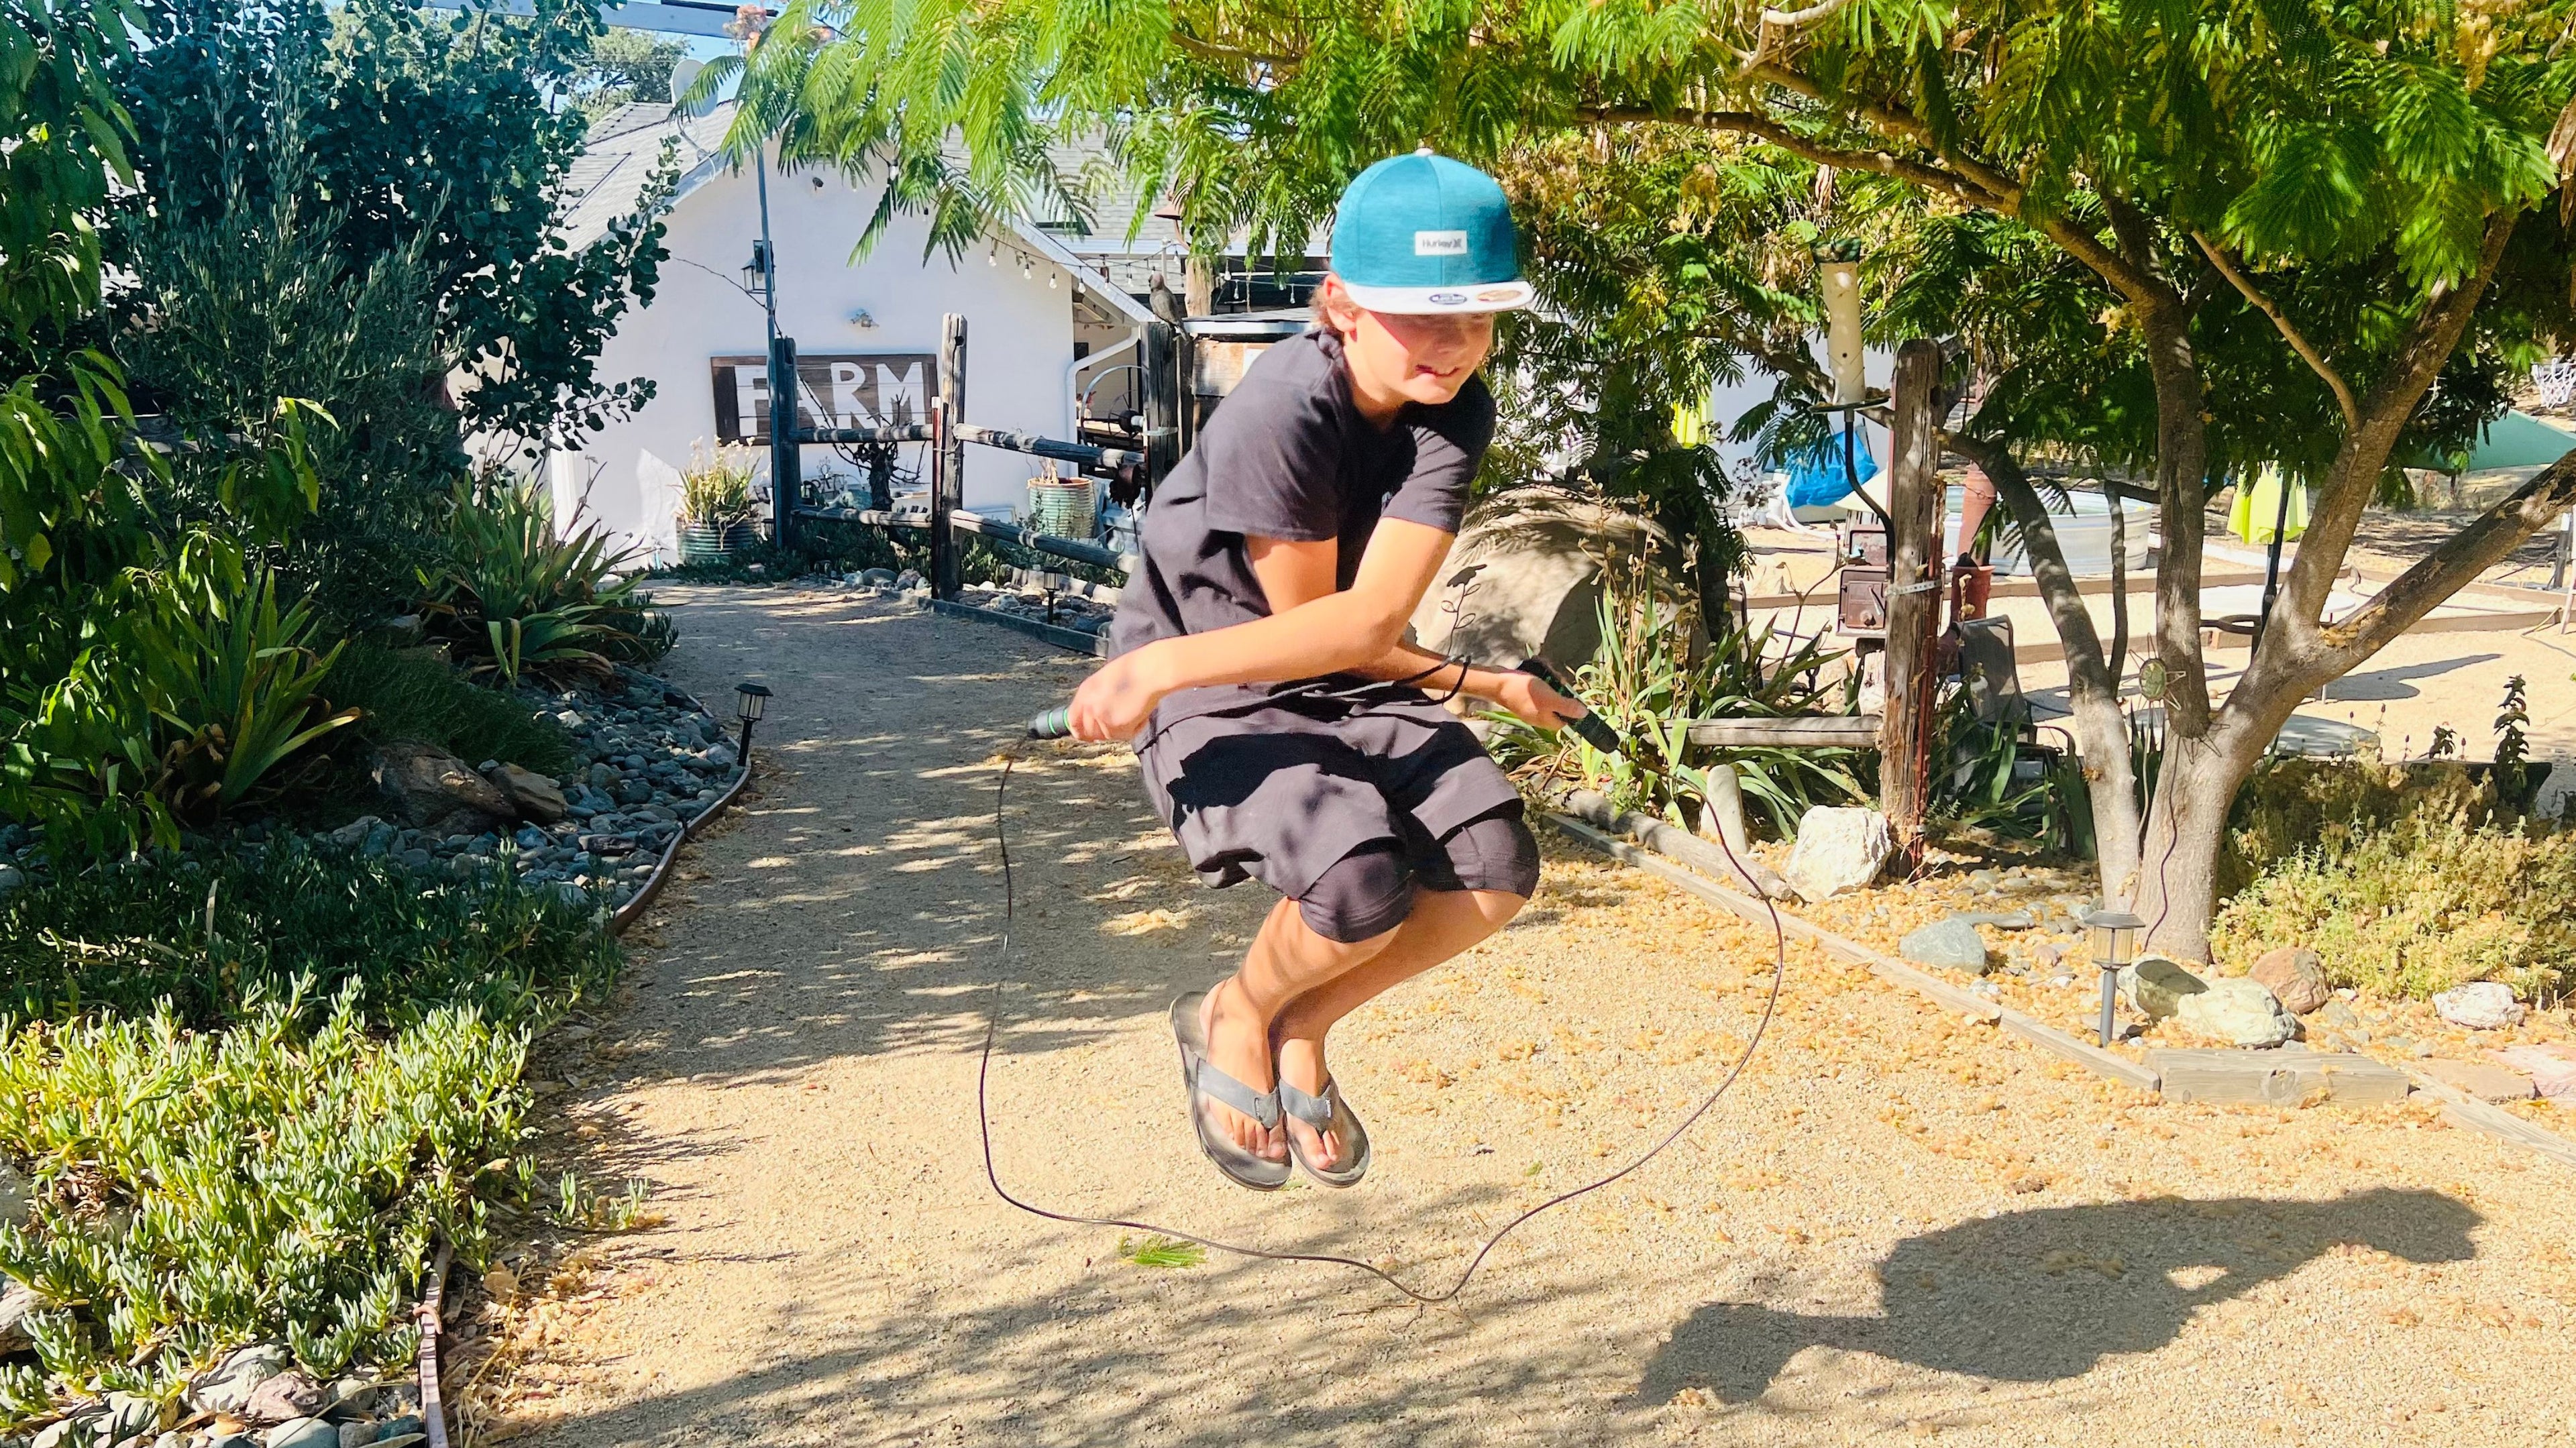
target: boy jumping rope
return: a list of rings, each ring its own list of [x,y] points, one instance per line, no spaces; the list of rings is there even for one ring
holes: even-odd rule
[[[1135,741],[1149,798],[1203,878],[1220,887],[1256,877],[1281,894],[1236,973],[1172,1004],[1192,1127],[1205,1154],[1231,1181],[1265,1191],[1285,1185],[1294,1163],[1324,1186],[1353,1186],[1370,1164],[1369,1138],[1326,1065],[1327,1033],[1364,1002],[1469,948],[1511,920],[1534,890],[1540,862],[1515,789],[1474,738],[1432,695],[1485,697],[1538,727],[1555,728],[1585,711],[1535,678],[1444,659],[1402,641],[1406,625],[1445,560],[1495,421],[1494,399],[1477,374],[1492,346],[1493,314],[1529,304],[1504,193],[1484,172],[1424,150],[1371,165],[1343,193],[1312,328],[1260,356],[1153,498],[1142,533],[1143,564],[1111,628],[1112,659],[1077,691],[1069,715],[1079,738]]]

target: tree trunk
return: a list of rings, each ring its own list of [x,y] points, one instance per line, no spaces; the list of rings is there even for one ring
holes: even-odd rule
[[[2261,747],[2245,748],[2241,742],[2251,731],[2229,729],[2194,738],[2168,732],[2155,798],[2148,821],[2133,910],[2148,921],[2144,947],[2184,962],[2210,962],[2209,931],[2214,918],[2216,866],[2228,816],[2238,787],[2261,755]]]
[[[1978,463],[1995,485],[1998,501],[2021,530],[2038,588],[2049,611],[2068,663],[2071,725],[2086,780],[2098,862],[2107,901],[2131,899],[2140,848],[2141,818],[2130,754],[2127,721],[2120,708],[2115,675],[2106,664],[2102,645],[2054,531],[2053,519],[2009,450],[2000,444],[1945,433],[1943,446]]]

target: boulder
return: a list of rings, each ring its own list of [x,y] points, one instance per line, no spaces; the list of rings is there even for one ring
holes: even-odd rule
[[[397,742],[379,747],[373,769],[376,785],[414,825],[444,824],[456,815],[467,814],[486,822],[510,816],[510,805],[501,792],[458,757],[423,743]],[[478,824],[466,833],[479,833],[485,824]],[[450,826],[441,833],[459,832]]]
[[[1903,959],[1916,964],[1983,973],[1987,966],[1987,951],[1975,922],[1961,917],[1953,917],[1923,926],[1905,935],[1900,942],[1899,952]]]
[[[264,1448],[340,1448],[340,1434],[338,1426],[321,1418],[299,1418],[284,1423],[268,1431],[260,1440]]]
[[[2302,947],[2284,947],[2268,952],[2257,961],[2248,976],[2269,988],[2283,1007],[2295,1015],[2304,1016],[2321,1009],[2331,997],[2320,957],[2315,951]]]
[[[2420,1068],[2425,1075],[2459,1089],[2480,1100],[2497,1103],[2531,1099],[2536,1093],[2533,1078],[2503,1065],[2441,1058],[2424,1061]]]
[[[2511,988],[2499,982],[2476,982],[2436,994],[2433,999],[2437,1013],[2447,1022],[2472,1029],[2500,1029],[2519,1024],[2524,1019],[2525,1009],[2515,998]]]
[[[486,779],[497,788],[520,818],[539,824],[552,824],[566,817],[568,809],[567,802],[559,787],[551,779],[515,764],[503,763],[485,772]]]
[[[34,1346],[26,1325],[27,1318],[47,1305],[45,1299],[31,1287],[11,1277],[0,1286],[0,1356],[28,1351]]]
[[[2267,1047],[2279,1045],[2295,1037],[2298,1023],[2263,984],[2250,978],[2240,977],[2207,982],[2202,990],[2181,995],[2175,1010],[2175,1019],[2188,1030],[2241,1047]]]
[[[1801,897],[1810,902],[1819,902],[1844,889],[1855,888],[1873,882],[1893,847],[1885,817],[1868,807],[1816,807],[1809,809],[1801,819],[1796,845],[1784,874]]]
[[[1600,643],[1599,613],[1604,563],[1625,569],[1643,554],[1664,580],[1680,577],[1680,552],[1653,522],[1601,502],[1546,488],[1519,488],[1492,495],[1471,509],[1411,622],[1418,643],[1437,652],[1510,662],[1535,655],[1566,662],[1590,659]]]
[[[2119,973],[2119,989],[2136,1009],[2156,1020],[2175,1016],[2182,998],[2208,990],[2208,982],[2168,958],[2151,955],[2143,957]]]
[[[256,1424],[283,1423],[320,1413],[327,1401],[323,1386],[299,1369],[290,1368],[261,1380],[250,1392],[241,1416]]]
[[[2576,1102],[2576,1047],[2559,1044],[2518,1046],[2490,1051],[2489,1055],[2508,1067],[2529,1077],[2538,1095],[2553,1101]]]
[[[226,1355],[210,1369],[193,1378],[183,1393],[183,1401],[194,1411],[244,1418],[253,1391],[263,1382],[291,1368],[293,1360],[290,1351],[282,1345],[262,1343],[242,1347]]]
[[[17,1226],[24,1224],[31,1210],[34,1187],[32,1181],[13,1166],[0,1160],[0,1225]]]

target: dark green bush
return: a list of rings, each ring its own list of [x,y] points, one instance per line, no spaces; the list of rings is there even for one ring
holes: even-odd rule
[[[366,1022],[406,1025],[441,1007],[472,1007],[505,1026],[603,990],[620,964],[619,947],[598,928],[595,905],[568,899],[551,885],[524,886],[505,868],[424,890],[422,881],[394,862],[286,841],[238,855],[216,851],[149,855],[72,873],[49,885],[21,890],[0,904],[0,1015],[57,1020],[100,1010],[143,1015],[165,1000],[181,1025],[206,1028],[231,1022],[255,999],[283,997],[301,987],[311,1018],[345,990]]]
[[[552,777],[573,767],[574,753],[569,736],[550,720],[536,715],[516,694],[475,685],[426,649],[395,650],[360,641],[349,646],[336,663],[324,689],[334,705],[361,709],[355,732],[370,743],[414,742],[434,745],[475,764],[487,759],[513,763]]]

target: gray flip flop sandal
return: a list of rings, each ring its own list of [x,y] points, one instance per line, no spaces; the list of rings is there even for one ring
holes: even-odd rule
[[[1344,1160],[1333,1168],[1322,1169],[1313,1164],[1295,1131],[1287,1133],[1292,1159],[1313,1180],[1326,1187],[1341,1188],[1356,1185],[1366,1173],[1372,1157],[1368,1133],[1343,1098],[1335,1081],[1328,1076],[1321,1095],[1312,1095],[1282,1079],[1278,1091],[1284,1111],[1312,1128],[1319,1136],[1328,1130],[1337,1133],[1344,1145]]]
[[[1206,992],[1192,992],[1175,999],[1169,1014],[1180,1052],[1188,1110],[1199,1146],[1213,1165],[1231,1181],[1253,1190],[1272,1191],[1285,1186],[1294,1168],[1288,1159],[1274,1162],[1241,1148],[1213,1122],[1204,1103],[1218,1102],[1256,1120],[1267,1129],[1276,1129],[1282,1117],[1278,1091],[1258,1092],[1208,1062],[1200,1011]]]

